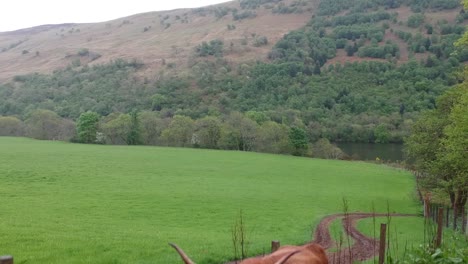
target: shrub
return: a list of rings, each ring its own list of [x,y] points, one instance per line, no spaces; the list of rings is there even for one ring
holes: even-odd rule
[[[195,51],[197,55],[202,57],[209,56],[222,56],[223,52],[223,48],[224,44],[222,40],[217,39],[209,42],[204,42],[196,47]]]
[[[267,37],[263,36],[259,36],[255,37],[253,45],[256,47],[258,47],[263,46],[268,44],[268,40]]]
[[[82,57],[90,55],[89,54],[89,50],[86,48],[82,48],[84,49],[79,50],[77,54]]]
[[[408,18],[407,25],[409,27],[416,28],[420,26],[424,21],[425,18],[423,14],[413,14]]]

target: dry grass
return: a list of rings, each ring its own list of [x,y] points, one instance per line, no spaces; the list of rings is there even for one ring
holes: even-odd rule
[[[271,10],[261,7],[256,10],[257,17],[234,22],[231,13],[219,19],[213,14],[204,15],[195,12],[196,9],[182,9],[170,11],[143,13],[102,23],[82,24],[69,24],[37,27],[13,32],[0,33],[0,50],[10,47],[13,43],[23,42],[17,46],[0,53],[0,80],[9,79],[16,75],[34,72],[47,73],[59,68],[66,67],[74,60],[81,58],[75,54],[80,50],[86,48],[103,56],[93,62],[81,57],[82,63],[99,64],[118,58],[142,60],[147,67],[143,71],[144,75],[149,76],[159,71],[162,66],[163,59],[167,63],[176,63],[178,68],[187,65],[186,61],[192,53],[195,46],[202,42],[217,39],[223,40],[227,48],[233,43],[233,49],[227,56],[228,61],[239,62],[253,59],[264,60],[268,52],[274,44],[288,32],[304,26],[309,20],[312,12],[305,12],[301,14],[284,14],[280,15],[272,14]],[[268,45],[260,48],[252,47],[253,34],[265,36],[270,40]],[[235,8],[242,11],[237,0],[206,8],[213,9],[220,5]],[[227,24],[232,24],[236,26],[236,30],[228,30]],[[241,45],[242,39],[247,39],[248,46]],[[311,1],[309,7],[314,8],[316,1]],[[183,19],[187,19],[189,23],[182,23]],[[144,27],[149,29],[144,33]],[[26,49],[29,53],[23,54]]]
[[[219,19],[212,13],[202,14],[195,9],[183,9],[168,11],[143,13],[106,22],[89,24],[70,24],[43,26],[11,32],[0,33],[0,81],[8,80],[15,76],[32,72],[47,73],[70,65],[73,61],[80,60],[82,65],[89,65],[105,63],[119,58],[140,60],[146,65],[137,75],[155,79],[162,69],[183,74],[187,72],[188,63],[195,47],[204,41],[220,39],[225,43],[225,58],[232,66],[249,61],[264,60],[274,44],[288,32],[302,27],[307,23],[317,7],[319,0],[312,0],[307,7],[308,11],[301,14],[272,14],[271,10],[261,7],[256,10],[257,17],[234,22],[231,13]],[[403,23],[390,23],[390,29],[426,35],[424,24],[429,23],[436,27],[438,21],[446,20],[451,24],[461,9],[425,13],[425,23],[419,28],[408,28],[405,23],[413,13],[409,7],[401,7],[390,11],[398,13],[398,21]],[[387,29],[384,41],[391,40],[400,47],[400,64],[409,60],[408,45]],[[360,58],[356,56],[348,57],[343,50],[338,50],[336,57],[328,61],[326,65],[367,60],[383,61],[380,59]],[[93,62],[88,58],[77,56],[78,51],[85,48],[102,56]],[[237,8],[242,13],[238,0],[208,7],[204,10],[213,10],[219,7]],[[266,36],[269,41],[268,45],[255,48],[252,44],[255,35]],[[427,54],[415,54],[416,59],[426,59]],[[175,69],[167,69],[163,63],[176,65]],[[235,25],[235,30],[228,30],[227,25]],[[283,0],[287,4],[294,0]],[[242,44],[246,39],[247,45]],[[27,55],[22,53],[28,51]]]

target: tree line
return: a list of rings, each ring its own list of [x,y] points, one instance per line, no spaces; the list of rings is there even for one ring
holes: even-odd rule
[[[226,116],[208,116],[195,120],[187,116],[177,115],[170,117],[161,117],[160,113],[149,111],[132,111],[128,113],[112,113],[107,116],[101,116],[95,112],[89,111],[82,113],[76,121],[60,117],[57,113],[49,110],[39,109],[33,111],[24,121],[12,116],[0,116],[0,136],[26,136],[43,140],[56,140],[69,141],[77,143],[123,145],[144,145],[165,146],[262,152],[269,153],[340,159],[349,158],[338,148],[327,139],[310,140],[311,128],[301,126],[299,121],[296,126],[288,126],[271,121],[268,117],[257,112],[248,112],[244,114],[233,112]]]

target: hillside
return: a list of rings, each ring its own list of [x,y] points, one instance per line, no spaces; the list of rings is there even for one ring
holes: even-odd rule
[[[332,0],[312,2],[299,0],[242,0],[206,8],[142,14],[105,23],[82,25],[46,26],[0,34],[0,42],[5,47],[1,53],[0,94],[0,115],[16,118],[17,123],[33,123],[32,116],[44,114],[41,109],[52,111],[57,117],[76,121],[82,113],[93,110],[100,118],[100,132],[105,132],[103,143],[128,144],[127,136],[114,137],[116,133],[128,133],[131,112],[142,112],[158,120],[156,129],[145,120],[138,121],[152,133],[146,144],[185,146],[201,146],[197,142],[198,132],[204,125],[194,125],[208,117],[218,126],[221,140],[204,145],[214,148],[266,151],[260,146],[282,145],[276,152],[287,153],[288,129],[299,128],[306,136],[306,143],[314,143],[322,139],[345,142],[401,143],[421,111],[435,108],[437,97],[461,80],[456,73],[468,60],[468,48],[455,48],[454,43],[465,30],[468,17],[457,0]],[[184,131],[176,141],[170,131],[182,120]],[[276,133],[265,134],[271,127],[259,132],[259,127],[272,123],[281,126]],[[48,134],[35,135],[27,130],[23,134],[39,138],[57,138]],[[58,138],[71,138],[75,135],[66,134]],[[66,120],[67,131],[74,131]]]
[[[187,9],[139,14],[106,22],[90,24],[75,24],[49,25],[9,32],[0,33],[0,80],[10,79],[14,76],[35,72],[48,73],[80,60],[82,65],[88,64],[93,65],[105,63],[118,58],[139,60],[146,65],[140,74],[150,77],[160,70],[164,64],[176,64],[179,69],[186,68],[188,58],[193,55],[194,48],[204,41],[208,42],[214,39],[221,39],[229,48],[226,52],[226,59],[235,63],[257,59],[264,60],[271,47],[286,33],[304,26],[310,19],[311,13],[315,8],[317,1],[305,1],[291,13],[279,13],[275,11],[280,5],[290,6],[294,4],[292,0],[282,1],[262,1],[267,3],[255,8],[242,5],[242,1],[234,1],[204,8]],[[256,35],[267,37],[269,44],[259,47],[252,46]]]
[[[139,73],[147,77],[153,76],[167,65],[174,65],[178,69],[184,71],[187,67],[187,62],[193,55],[194,49],[203,42],[208,42],[215,39],[221,40],[225,43],[224,58],[234,64],[255,60],[265,60],[273,45],[287,33],[305,26],[312,16],[320,14],[318,8],[319,0],[309,1],[287,0],[244,0],[195,9],[187,9],[139,14],[106,22],[90,24],[77,24],[45,25],[32,28],[0,33],[0,80],[8,80],[15,76],[34,72],[49,73],[57,69],[65,67],[79,60],[81,65],[93,65],[105,63],[118,58],[142,61],[146,65]],[[380,42],[393,41],[399,48],[398,62],[406,62],[413,51],[409,43],[399,37],[399,33],[419,34],[427,38],[427,26],[430,25],[434,28],[442,28],[444,23],[451,25],[466,25],[458,20],[462,6],[447,5],[447,9],[441,7],[425,10],[423,20],[416,26],[408,26],[407,22],[415,13],[410,6],[403,5],[385,11],[392,17],[376,21],[380,27],[384,24],[388,28]],[[327,65],[349,61],[376,60],[372,57],[347,56],[344,49],[339,49],[334,57],[328,61]],[[346,9],[335,13],[331,12],[317,18],[323,21],[333,21],[338,16],[346,16]],[[265,36],[269,42],[265,45],[259,46],[254,44],[258,36]],[[415,58],[423,58],[426,56],[416,52]],[[332,32],[332,27],[328,26],[327,31]]]

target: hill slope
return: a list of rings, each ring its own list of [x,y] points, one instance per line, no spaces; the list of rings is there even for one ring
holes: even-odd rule
[[[104,117],[102,123],[110,125],[118,122],[121,113],[128,113],[134,110],[148,111],[165,121],[160,130],[164,130],[177,114],[199,120],[209,115],[225,124],[238,122],[228,117],[234,112],[241,112],[251,121],[249,133],[255,134],[256,128],[269,120],[288,127],[298,127],[307,131],[309,143],[325,138],[333,141],[386,142],[401,142],[408,133],[413,121],[421,111],[434,108],[437,97],[459,81],[456,70],[468,60],[468,49],[456,49],[454,43],[464,32],[468,17],[456,0],[400,0],[330,0],[317,2],[277,0],[242,0],[222,5],[199,9],[143,14],[107,23],[80,25],[47,26],[2,34],[4,50],[0,55],[5,61],[0,78],[15,78],[0,83],[0,114],[19,118],[28,121],[36,109],[50,110],[65,118],[77,119],[82,112],[93,111]],[[39,46],[50,51],[34,52],[32,39]],[[54,73],[16,75],[30,70]],[[230,150],[240,146],[226,136]],[[194,133],[189,126],[187,133],[190,142]],[[262,136],[250,135],[249,140],[258,140]],[[212,148],[220,148],[220,144],[213,144]]]
[[[6,80],[15,76],[34,72],[47,73],[80,61],[80,65],[88,64],[92,65],[105,63],[118,58],[139,60],[146,65],[139,73],[150,78],[167,64],[183,71],[187,66],[187,60],[193,56],[194,49],[203,42],[218,39],[225,43],[224,53],[225,59],[236,64],[253,60],[266,60],[266,56],[276,42],[291,31],[305,26],[312,16],[321,21],[336,21],[337,17],[346,16],[353,5],[345,2],[333,1],[326,5],[317,0],[311,1],[285,0],[244,0],[230,2],[204,8],[145,13],[101,23],[48,25],[10,32],[0,33],[0,80]],[[465,25],[464,19],[460,20],[461,6],[450,0],[433,8],[428,4],[422,7],[423,19],[414,17],[415,11],[413,1],[408,1],[410,5],[399,5],[392,8],[386,7],[389,18],[375,21],[378,26],[386,25],[387,30],[380,42],[392,41],[399,47],[398,62],[405,62],[416,53],[415,58],[426,58],[418,51],[414,52],[413,44],[401,39],[402,34],[420,34],[422,38],[430,36],[426,27],[432,27],[435,35],[439,35],[441,27],[450,30],[446,25]],[[336,56],[328,61],[327,65],[349,61],[376,60],[367,56],[347,56],[346,51],[342,49],[337,51]],[[262,46],[254,45],[260,35],[267,38],[268,43]],[[376,7],[384,7],[385,1],[371,1],[382,5]],[[327,31],[333,31],[333,22],[327,26]],[[335,13],[333,5],[342,5]],[[432,0],[424,2],[435,4],[441,1]],[[413,19],[417,19],[416,24],[407,25]]]
[[[262,1],[268,3],[251,9],[238,1],[234,1],[204,8],[145,13],[101,23],[85,24],[70,24],[42,26],[10,32],[0,33],[0,80],[8,79],[14,76],[33,72],[48,73],[80,60],[82,64],[96,64],[105,63],[117,58],[136,59],[145,63],[144,75],[150,76],[156,72],[166,63],[174,63],[179,67],[184,68],[195,47],[204,41],[219,39],[225,42],[227,46],[231,45],[226,55],[227,60],[242,61],[254,59],[265,59],[273,44],[289,32],[304,26],[308,21],[318,1],[314,0],[295,8],[296,12],[283,14],[273,12],[278,5],[277,1]],[[252,43],[256,35],[268,38],[269,44],[261,47],[254,47]],[[291,0],[280,1],[286,6],[293,4]],[[242,41],[247,41],[247,45],[242,45]]]

